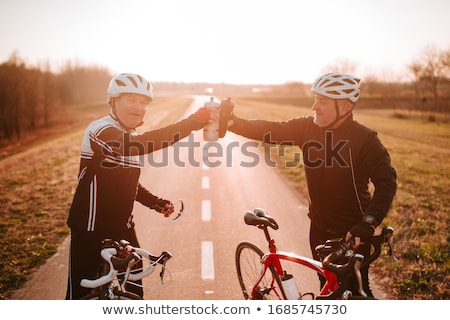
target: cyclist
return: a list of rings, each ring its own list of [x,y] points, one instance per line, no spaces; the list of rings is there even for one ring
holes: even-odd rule
[[[113,77],[107,90],[107,102],[112,109],[108,115],[89,124],[83,138],[81,148],[81,160],[77,187],[74,195],[67,222],[71,230],[70,258],[66,299],[78,299],[89,293],[90,289],[81,287],[80,282],[83,278],[94,279],[98,277],[97,273],[100,260],[101,243],[106,237],[116,240],[127,239],[132,246],[140,247],[135,232],[132,212],[134,200],[167,216],[173,212],[173,204],[168,200],[155,196],[139,183],[139,179],[141,164],[139,156],[166,147],[187,136],[194,130],[198,130],[202,128],[216,117],[204,107],[185,119],[163,128],[139,134],[134,130],[142,124],[148,105],[153,101],[153,88],[151,83],[138,74],[124,73]],[[137,286],[130,286],[129,290],[143,296],[143,289]]]
[[[352,111],[360,95],[360,80],[350,75],[339,73],[328,73],[316,79],[311,88],[315,98],[312,108],[314,116],[306,116],[278,122],[259,120],[247,120],[238,117],[230,111],[221,115],[231,119],[228,123],[228,130],[248,138],[259,140],[269,143],[295,145],[300,146],[302,153],[310,200],[308,216],[310,217],[310,245],[314,258],[318,260],[314,248],[328,239],[354,236],[361,253],[368,257],[370,248],[366,243],[387,214],[396,191],[396,171],[391,165],[390,155],[377,136],[375,132],[354,120]],[[373,296],[369,287],[368,266],[362,270],[364,290],[369,296]],[[371,194],[368,182],[374,183],[375,191]],[[353,292],[357,295],[357,283],[355,278]],[[324,284],[323,278],[320,284]]]

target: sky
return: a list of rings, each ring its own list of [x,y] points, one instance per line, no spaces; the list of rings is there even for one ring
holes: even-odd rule
[[[202,82],[246,84],[279,84],[295,81],[309,83],[332,66],[347,62],[354,67],[353,73],[360,77],[375,75],[383,80],[403,78],[407,73],[407,65],[419,57],[426,47],[435,47],[440,50],[450,50],[450,1],[446,0],[253,0],[8,0],[0,0],[0,63],[6,61],[14,51],[29,65],[39,66],[48,63],[56,72],[69,61],[82,65],[94,65],[108,68],[112,73],[127,72],[139,73],[151,81]]]

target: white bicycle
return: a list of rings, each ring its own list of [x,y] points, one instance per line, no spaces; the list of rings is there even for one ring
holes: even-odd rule
[[[87,279],[83,279],[80,284],[84,287],[92,289],[92,292],[81,298],[84,300],[143,300],[141,296],[127,290],[129,286],[142,286],[139,281],[146,277],[150,276],[155,270],[159,269],[160,282],[162,286],[166,286],[171,280],[170,274],[166,268],[166,263],[173,256],[170,252],[164,251],[158,256],[153,255],[145,249],[134,247],[126,240],[115,241],[111,239],[104,239],[102,244],[101,257],[103,258],[99,272],[99,278],[93,280]],[[171,222],[176,222],[183,216],[184,206],[182,200],[178,200],[175,204],[176,210],[174,209],[175,217],[169,220]],[[169,276],[167,280],[167,272]]]

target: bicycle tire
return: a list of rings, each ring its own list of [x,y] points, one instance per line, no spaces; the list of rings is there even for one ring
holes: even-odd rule
[[[269,267],[270,271],[270,274],[266,273],[264,277],[261,281],[257,292],[255,293],[256,297],[254,299],[251,292],[253,287],[259,278],[260,277],[262,268],[261,259],[264,254],[263,251],[253,244],[249,242],[242,242],[237,247],[235,255],[235,259],[237,274],[241,289],[246,300],[275,300],[286,299],[281,283],[281,280],[276,271],[272,266]]]
[[[114,290],[114,299],[110,299],[103,295],[98,291],[93,292],[81,298],[81,300],[143,300],[143,297],[140,296],[130,292],[125,292],[118,290]]]

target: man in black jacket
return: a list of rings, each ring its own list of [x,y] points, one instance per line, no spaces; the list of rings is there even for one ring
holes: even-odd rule
[[[89,124],[85,132],[81,147],[81,159],[77,186],[67,221],[71,231],[70,259],[66,299],[79,299],[90,292],[90,289],[84,288],[79,284],[82,279],[96,279],[99,263],[101,261],[100,252],[103,239],[108,238],[119,241],[125,238],[132,246],[139,247],[139,243],[135,232],[132,211],[135,200],[163,214],[167,217],[173,212],[173,204],[168,200],[155,196],[138,182],[142,165],[139,156],[166,147],[191,134],[192,131],[201,129],[215,117],[205,107],[201,108],[194,114],[185,119],[163,128],[138,134],[135,130],[142,122],[147,109],[153,98],[152,84],[140,75],[127,73],[115,76],[111,81],[107,90],[107,101],[111,108],[110,114]],[[130,286],[128,290],[143,296],[142,288],[138,286]]]
[[[301,148],[310,199],[309,216],[311,220],[310,237],[311,251],[316,259],[314,248],[328,239],[354,236],[357,245],[361,244],[358,250],[368,257],[370,248],[366,243],[387,214],[396,191],[396,172],[391,165],[390,156],[375,132],[353,120],[352,110],[360,94],[359,79],[342,73],[330,73],[319,77],[311,87],[316,97],[313,105],[314,117],[306,116],[278,122],[259,120],[244,120],[231,113],[228,130],[248,138],[275,144],[297,145]],[[364,292],[373,297],[369,286],[368,267],[362,271]],[[376,188],[372,195],[369,189],[369,182]],[[353,293],[358,294],[357,284],[355,279]]]

